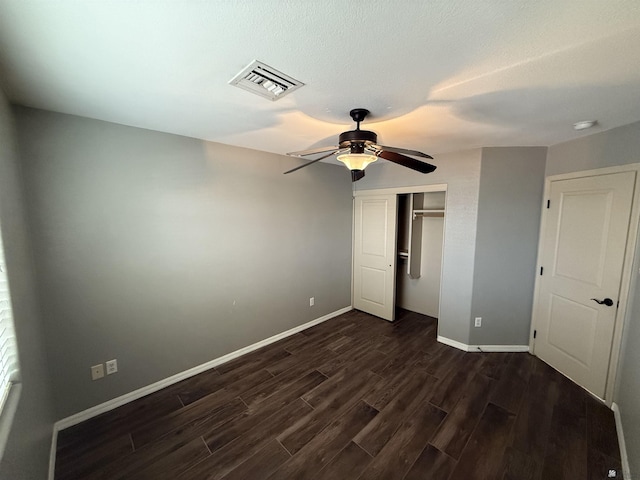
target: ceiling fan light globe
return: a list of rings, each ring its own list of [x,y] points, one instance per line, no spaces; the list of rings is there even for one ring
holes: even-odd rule
[[[370,164],[376,161],[378,158],[377,156],[368,154],[359,154],[347,153],[338,156],[337,158],[340,162],[344,163],[346,167],[350,170],[363,170]]]

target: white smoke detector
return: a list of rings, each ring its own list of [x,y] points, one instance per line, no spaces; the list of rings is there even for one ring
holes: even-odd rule
[[[587,121],[581,121],[574,124],[573,127],[576,130],[582,130],[590,128],[596,125],[597,124],[597,120],[591,120]]]

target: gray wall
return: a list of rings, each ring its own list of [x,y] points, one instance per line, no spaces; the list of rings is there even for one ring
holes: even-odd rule
[[[41,480],[47,477],[49,455],[54,418],[53,400],[51,394],[42,327],[39,314],[27,226],[25,220],[23,199],[18,162],[14,146],[14,128],[9,107],[0,89],[0,215],[7,268],[12,298],[14,321],[19,352],[21,388],[21,394],[4,453],[0,463],[0,479]]]
[[[448,184],[445,225],[440,306],[440,316],[438,324],[438,334],[453,340],[468,344],[469,338],[475,245],[481,156],[481,149],[438,155],[433,163],[438,167],[436,171],[426,176],[406,168],[382,161],[367,168],[366,177],[354,185],[358,190],[436,184]]]
[[[632,473],[637,476],[640,472],[640,339],[640,283],[637,276],[632,279],[631,307],[627,314],[617,381],[613,400],[619,405],[629,462]],[[638,272],[640,268],[640,237],[636,249],[636,255],[633,272]]]
[[[640,122],[639,122],[550,147],[547,159],[546,176],[551,175],[635,163],[640,163]],[[619,405],[629,458],[633,475],[640,476],[640,371],[638,367],[640,359],[640,284],[636,274],[632,279],[630,303],[625,322],[614,401]],[[635,252],[635,273],[640,267],[640,241]]]
[[[640,162],[640,122],[631,124],[606,131],[597,133],[571,141],[555,145],[549,148],[548,152],[545,176],[594,169]]]
[[[480,181],[472,305],[472,317],[482,317],[482,327],[471,327],[470,344],[481,345],[528,345],[531,319],[540,218],[547,147],[506,147],[502,148],[483,148]]]
[[[64,417],[165,378],[291,328],[350,305],[352,198],[350,179],[343,166],[320,164],[286,176],[281,173],[300,162],[286,157],[61,114],[18,108],[16,116],[38,275],[46,321],[58,417]],[[96,382],[90,380],[90,366],[117,357],[120,372]],[[315,307],[309,307],[310,296],[315,296]]]

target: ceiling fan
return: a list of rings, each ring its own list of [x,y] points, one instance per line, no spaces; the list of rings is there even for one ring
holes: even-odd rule
[[[338,153],[337,159],[345,164],[351,172],[352,182],[358,181],[365,176],[364,170],[366,166],[380,158],[388,160],[392,162],[425,174],[433,172],[437,166],[406,156],[407,155],[431,159],[434,157],[419,151],[377,145],[377,136],[375,132],[360,129],[360,124],[370,112],[362,108],[357,108],[350,111],[350,116],[357,125],[355,130],[343,132],[339,136],[338,146],[322,147],[300,151],[287,153],[287,155],[301,158],[312,155],[325,154],[307,163],[283,173],[288,174],[320,161]]]

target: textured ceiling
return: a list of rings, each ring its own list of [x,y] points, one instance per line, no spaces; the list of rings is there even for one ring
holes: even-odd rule
[[[550,145],[595,131],[575,132],[571,125],[578,120],[598,119],[601,130],[640,120],[640,0],[433,0],[429,1],[253,0],[153,0],[0,0],[0,84],[14,103],[279,153],[334,143],[339,132],[352,127],[347,111],[362,106],[373,112],[367,126],[379,134],[380,143],[438,153],[482,146],[517,145]],[[228,81],[253,59],[258,59],[307,84],[276,103],[228,85]]]

